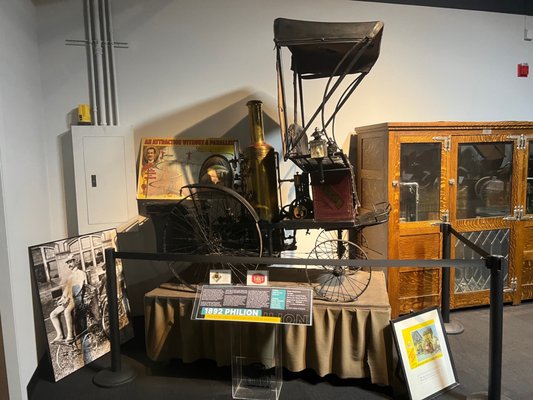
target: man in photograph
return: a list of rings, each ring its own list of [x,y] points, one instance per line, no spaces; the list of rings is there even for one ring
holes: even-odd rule
[[[154,147],[148,147],[145,152],[145,158],[146,164],[155,164],[157,158],[158,152],[156,148]]]
[[[65,340],[68,342],[73,341],[75,336],[74,315],[75,309],[80,307],[83,301],[84,286],[87,284],[87,278],[85,272],[79,269],[79,263],[72,255],[68,255],[66,262],[68,269],[67,273],[61,277],[62,295],[57,302],[57,307],[50,313],[50,319],[56,332],[56,336],[51,343],[54,343]],[[63,312],[67,331],[65,338],[61,323],[60,316]]]

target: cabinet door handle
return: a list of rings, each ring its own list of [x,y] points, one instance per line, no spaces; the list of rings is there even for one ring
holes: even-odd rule
[[[503,220],[510,221],[520,221],[533,219],[531,216],[524,216],[524,207],[522,206],[515,206],[513,210],[513,215],[504,217]]]

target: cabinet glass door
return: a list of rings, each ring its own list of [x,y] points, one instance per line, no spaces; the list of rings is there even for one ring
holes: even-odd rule
[[[516,162],[516,142],[503,135],[485,136],[478,135],[457,137],[452,143],[452,164],[456,174],[453,182],[457,182],[450,189],[455,207],[451,210],[452,226],[467,239],[490,254],[503,256],[505,260],[502,265],[504,278],[507,282],[508,270],[507,262],[509,254],[511,236],[510,223],[504,218],[512,215],[515,192],[513,185],[517,179],[513,166]],[[490,284],[490,270],[486,268],[465,267],[454,269],[453,277],[454,285],[453,303],[457,306],[484,304],[488,303]],[[482,257],[458,239],[454,241],[454,259],[479,259]]]
[[[402,135],[393,146],[398,151],[393,153],[392,162],[397,166],[392,184],[393,188],[391,208],[398,211],[392,215],[398,218],[395,231],[391,229],[389,233],[393,237],[397,234],[398,246],[397,258],[402,259],[440,259],[442,252],[440,226],[436,224],[447,207],[447,200],[443,193],[445,188],[444,184],[448,162],[448,152],[444,150],[444,141],[429,134],[411,134]],[[403,268],[391,273],[391,278],[401,283],[394,295],[399,299],[398,310],[402,314],[413,310],[440,304],[440,290],[441,268],[419,268],[415,266]]]
[[[457,184],[457,208],[456,219],[462,219],[492,217],[505,216],[511,214],[511,196],[513,143],[495,142],[493,143],[459,143],[458,148],[458,162],[457,169],[458,173]]]
[[[400,222],[409,222],[435,220],[439,220],[440,206],[441,143],[402,143],[400,149]]]

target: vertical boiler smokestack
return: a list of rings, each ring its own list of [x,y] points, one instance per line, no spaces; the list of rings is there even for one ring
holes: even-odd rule
[[[263,121],[262,102],[258,100],[252,100],[247,103],[249,112],[251,143],[247,150],[249,168],[248,175],[248,187],[252,189],[251,202],[261,219],[268,221],[272,221],[277,220],[279,215],[276,173],[276,162],[274,148],[264,141],[264,132]]]

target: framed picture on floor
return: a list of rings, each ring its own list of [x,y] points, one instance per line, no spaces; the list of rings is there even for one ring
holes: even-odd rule
[[[74,372],[110,351],[108,303],[107,299],[105,249],[110,248],[116,249],[117,234],[115,229],[112,229],[69,238],[29,247],[30,262],[36,289],[35,296],[39,297],[55,382]],[[126,293],[125,281],[120,260],[116,260],[119,322],[121,342],[134,336],[129,316],[129,304]]]
[[[403,369],[409,394],[412,400],[421,400],[434,398],[442,393],[459,385],[453,360],[450,351],[440,312],[436,306],[418,312],[409,314],[391,321],[393,336],[398,353],[399,361]]]

